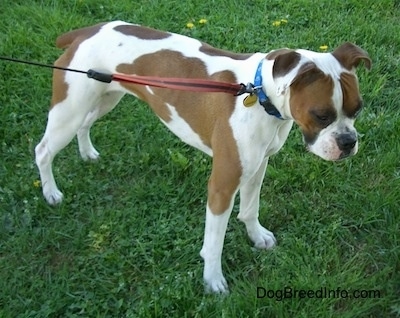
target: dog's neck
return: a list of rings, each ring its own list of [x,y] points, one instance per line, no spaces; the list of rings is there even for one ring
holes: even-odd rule
[[[259,63],[255,74],[254,83],[256,94],[257,94],[259,103],[263,106],[266,112],[270,115],[282,120],[284,119],[279,111],[271,101],[265,92],[263,86],[263,77],[262,72],[263,64],[266,58],[262,58]]]
[[[287,120],[292,120],[293,118],[290,110],[289,99],[290,87],[284,87],[283,89],[281,83],[272,77],[273,72],[272,71],[274,60],[265,59],[263,63],[261,73],[262,71],[263,80],[262,84],[264,92],[268,98],[270,102],[276,109],[280,114],[281,118]],[[278,116],[275,117],[279,118]]]

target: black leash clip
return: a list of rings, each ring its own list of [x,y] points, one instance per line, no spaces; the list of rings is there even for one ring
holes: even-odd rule
[[[250,82],[246,85],[242,83],[240,84],[241,86],[240,90],[239,90],[235,96],[239,96],[246,93],[252,95],[256,93],[256,87]]]
[[[88,78],[91,78],[104,83],[111,83],[111,82],[113,79],[113,75],[111,74],[104,73],[91,69],[90,69],[86,72]]]

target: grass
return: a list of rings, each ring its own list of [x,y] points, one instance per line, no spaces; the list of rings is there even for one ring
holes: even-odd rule
[[[98,163],[84,163],[79,158],[76,143],[70,145],[56,158],[55,171],[59,185],[67,197],[61,206],[49,207],[43,200],[40,188],[34,185],[39,176],[34,163],[33,149],[43,134],[51,91],[51,70],[0,61],[0,317],[400,317],[400,220],[399,213],[400,166],[399,65],[400,31],[398,27],[399,1],[348,0],[292,1],[269,0],[239,1],[214,0],[202,1],[107,1],[103,0],[57,1],[0,1],[0,55],[48,63],[52,63],[61,52],[53,46],[55,38],[65,31],[101,21],[121,19],[196,37],[218,47],[240,52],[268,51],[278,47],[308,48],[318,51],[322,44],[332,49],[344,41],[355,42],[369,52],[374,64],[371,73],[360,69],[360,86],[366,105],[356,125],[361,135],[359,152],[356,157],[339,163],[325,162],[305,152],[298,129],[293,130],[283,150],[271,159],[262,194],[260,219],[278,238],[279,246],[271,252],[253,250],[243,226],[232,216],[225,241],[223,267],[231,289],[230,295],[224,297],[204,294],[202,283],[202,261],[198,253],[202,243],[207,180],[211,161],[203,154],[182,144],[163,127],[144,104],[131,98],[124,99],[115,111],[97,123],[93,131],[93,140],[103,155]],[[257,287],[279,291],[287,287],[310,290],[329,289],[379,291],[381,297],[351,298],[257,298]],[[196,25],[191,30],[185,26],[189,21]],[[202,17],[208,20],[204,25],[197,23]],[[288,20],[274,27],[273,21]]]

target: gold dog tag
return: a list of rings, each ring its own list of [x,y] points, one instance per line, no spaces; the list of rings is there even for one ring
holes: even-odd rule
[[[243,101],[243,105],[246,107],[250,107],[254,105],[257,101],[258,98],[256,94],[250,94],[252,95],[248,95]]]

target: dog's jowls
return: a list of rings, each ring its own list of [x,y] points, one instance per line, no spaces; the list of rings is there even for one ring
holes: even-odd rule
[[[57,66],[84,70],[93,69],[114,73],[167,77],[200,78],[233,83],[254,83],[258,65],[262,79],[262,89],[283,119],[268,114],[258,101],[251,107],[243,107],[244,95],[237,97],[222,93],[196,93],[117,82],[107,84],[95,81],[80,74],[55,70],[53,78],[53,95],[45,134],[36,148],[36,162],[39,169],[44,195],[49,204],[61,203],[63,196],[56,184],[52,170],[53,158],[77,135],[80,153],[83,159],[97,159],[99,154],[92,144],[89,133],[94,122],[114,108],[125,93],[133,95],[149,104],[161,121],[174,133],[184,141],[213,157],[212,171],[209,179],[204,242],[200,253],[204,260],[204,278],[207,290],[215,292],[228,292],[228,287],[221,268],[221,258],[225,233],[235,196],[240,189],[240,210],[238,218],[244,222],[250,238],[259,249],[271,249],[276,243],[274,235],[259,223],[258,217],[260,189],[269,157],[279,151],[287,137],[293,122],[297,123],[302,131],[306,147],[313,153],[327,160],[337,160],[356,154],[358,147],[357,135],[353,123],[362,106],[355,69],[362,60],[368,69],[372,64],[367,54],[355,45],[346,42],[331,53],[318,53],[306,50],[279,49],[266,53],[238,54],[214,48],[196,39],[117,21],[72,31],[57,38],[57,46],[66,50],[56,62]]]

